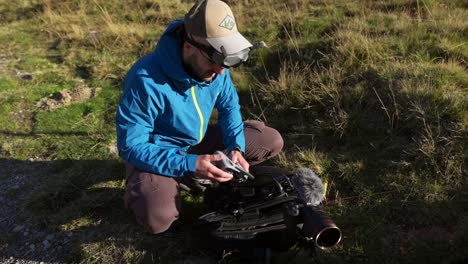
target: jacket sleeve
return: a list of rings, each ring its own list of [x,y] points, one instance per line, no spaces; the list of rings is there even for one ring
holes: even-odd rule
[[[242,119],[239,102],[239,97],[230,77],[229,71],[226,68],[225,77],[218,97],[215,106],[218,110],[218,122],[221,128],[224,144],[227,148],[229,152],[234,149],[239,148],[245,154],[245,139]]]
[[[162,147],[150,142],[150,138],[151,134],[154,130],[154,125],[158,115],[164,107],[164,101],[161,95],[157,93],[157,85],[151,79],[146,77],[142,74],[135,74],[129,73],[124,84],[124,92],[117,111],[116,118],[117,144],[120,156],[125,160],[136,167],[144,171],[167,176],[183,176],[191,172],[195,172],[197,155],[186,154],[180,153],[178,148]]]

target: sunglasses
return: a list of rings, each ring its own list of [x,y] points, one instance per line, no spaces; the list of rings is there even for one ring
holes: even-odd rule
[[[212,47],[206,46],[195,41],[186,34],[185,33],[184,40],[201,50],[208,55],[208,58],[211,62],[216,64],[225,68],[236,67],[248,60],[250,49],[250,47],[233,54],[226,54],[224,47],[221,47],[222,53],[218,51]]]

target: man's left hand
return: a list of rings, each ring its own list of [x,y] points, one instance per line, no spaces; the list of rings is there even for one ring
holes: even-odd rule
[[[249,172],[249,166],[250,166],[248,162],[247,162],[243,156],[241,151],[237,150],[232,150],[229,155],[229,157],[234,163],[238,163],[239,164],[243,167],[245,171]]]

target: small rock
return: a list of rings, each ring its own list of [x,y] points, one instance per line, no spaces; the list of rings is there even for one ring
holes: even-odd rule
[[[33,251],[35,250],[35,245],[33,244],[30,245],[30,250]]]
[[[72,232],[68,232],[67,235],[68,237],[72,237],[73,235],[73,233]]]
[[[31,74],[23,74],[21,77],[22,80],[32,80],[33,78]]]
[[[47,234],[46,240],[53,240],[54,236],[53,234],[49,234],[48,236]]]
[[[24,229],[24,226],[23,225],[20,225],[16,226],[13,230],[13,232],[18,232]]]
[[[44,249],[48,249],[50,246],[50,244],[48,240],[45,240],[43,241]]]

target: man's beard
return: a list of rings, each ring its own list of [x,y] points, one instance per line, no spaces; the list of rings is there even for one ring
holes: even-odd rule
[[[186,62],[183,62],[184,67],[187,73],[194,79],[199,82],[204,81],[208,82],[212,80],[211,75],[213,74],[208,72],[202,74],[202,77],[201,75],[197,73],[196,69],[199,68],[200,68],[196,63],[196,56],[193,54],[187,58]],[[209,77],[209,81],[204,79],[208,79]],[[203,75],[207,75],[205,76],[203,76]]]

